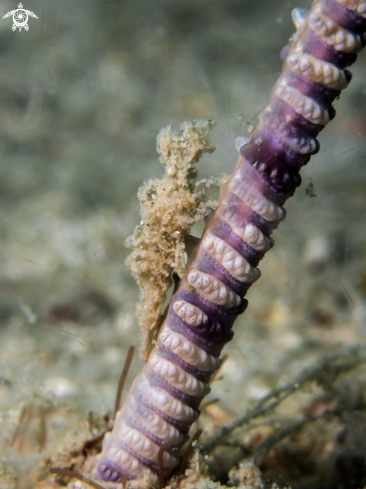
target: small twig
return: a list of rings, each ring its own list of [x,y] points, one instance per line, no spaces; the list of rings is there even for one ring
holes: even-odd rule
[[[123,475],[122,482],[122,488],[125,489],[126,489],[128,480],[128,475],[126,473]]]
[[[33,406],[30,405],[23,408],[18,421],[18,425],[15,431],[11,441],[10,446],[14,448],[19,451],[22,451],[24,443],[24,439],[33,415]]]
[[[193,450],[195,442],[199,439],[203,431],[204,430],[198,429],[190,441],[182,459],[181,463],[177,472],[178,476],[183,474],[185,469],[185,467]]]
[[[164,442],[161,446],[158,453],[158,467],[159,471],[158,475],[159,479],[159,483],[160,489],[164,488],[165,486],[164,464],[163,458],[165,450],[166,450],[169,445],[169,443],[168,442]]]
[[[112,427],[111,427],[100,433],[100,434],[93,438],[85,441],[83,446],[83,450],[87,450],[92,448],[100,443],[103,439],[106,433],[111,431],[112,429]]]
[[[108,429],[110,425],[111,420],[109,414],[107,413],[105,414],[104,414],[102,418],[105,424],[105,425],[107,428]],[[113,421],[112,422],[113,424]]]
[[[43,406],[39,406],[39,418],[40,424],[39,445],[39,453],[40,453],[44,450],[46,443],[47,435],[46,414],[45,410]]]
[[[121,398],[124,385],[132,360],[134,354],[135,348],[134,346],[130,346],[127,355],[118,384],[116,396],[115,400],[114,413],[114,417],[118,411],[120,407]],[[86,441],[83,446],[83,449],[86,450],[90,449],[99,444],[103,439],[106,433],[112,430],[111,425],[108,428],[98,435],[91,439]],[[88,415],[89,430],[93,434],[94,421],[93,417],[93,413],[89,410]],[[105,422],[109,425],[109,418],[105,418]]]
[[[134,346],[130,346],[127,355],[121,375],[119,381],[115,400],[114,413],[115,417],[120,407],[121,398],[124,385],[127,376],[132,360],[134,354],[135,348]]]
[[[88,412],[87,419],[90,433],[93,435],[93,428],[95,427],[94,422],[94,418],[93,413],[90,409]]]
[[[316,421],[327,416],[338,415],[345,411],[353,411],[362,410],[366,409],[366,403],[359,402],[361,403],[353,403],[342,406],[337,407],[333,409],[328,409],[316,416],[306,419],[295,424],[281,431],[277,434],[270,436],[259,445],[254,453],[252,457],[254,461],[258,459],[258,457],[267,451],[280,441],[292,434],[298,431],[302,428],[309,423]]]
[[[66,468],[50,468],[48,473],[69,476],[77,479],[82,481],[96,489],[104,489],[103,486],[102,486],[91,479],[76,471],[65,467]]]
[[[11,447],[14,447],[15,443],[19,436],[20,430],[26,417],[27,412],[27,408],[25,407],[23,407],[18,419],[18,423],[16,428],[13,434],[10,444]]]

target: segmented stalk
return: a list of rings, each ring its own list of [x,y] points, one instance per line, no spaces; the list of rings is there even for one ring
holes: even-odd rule
[[[165,442],[169,444],[163,455],[166,478],[177,467],[180,448],[187,439],[191,424],[198,418],[200,401],[210,392],[209,381],[211,374],[221,366],[219,356],[223,347],[233,337],[232,326],[234,321],[247,307],[245,295],[251,284],[261,276],[256,266],[273,244],[270,234],[286,216],[283,205],[301,183],[299,171],[320,148],[316,136],[335,115],[332,102],[349,83],[352,74],[345,68],[355,62],[358,52],[364,47],[366,26],[366,0],[316,0],[307,16],[302,9],[294,9],[293,17],[297,30],[290,46],[286,46],[281,53],[284,64],[282,72],[271,93],[269,102],[259,117],[259,122],[248,143],[240,147],[240,157],[234,173],[221,189],[218,209],[211,217],[201,240],[189,257],[186,280],[181,282],[171,300],[167,316],[161,328],[157,343],[142,371],[136,378],[122,408],[117,415],[112,433],[105,435],[102,453],[97,459],[95,473],[103,480],[120,483],[125,473],[131,479],[148,475],[152,480],[157,478],[159,449]]]

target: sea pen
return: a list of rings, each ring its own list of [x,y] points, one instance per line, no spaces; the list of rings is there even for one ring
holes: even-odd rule
[[[106,433],[101,454],[97,459],[94,472],[104,481],[121,482],[126,474],[130,480],[144,476],[157,481],[159,473],[159,452],[164,445],[163,459],[165,481],[179,464],[179,450],[187,439],[190,426],[199,416],[199,406],[202,399],[210,391],[209,378],[221,365],[220,354],[223,347],[233,337],[232,326],[234,321],[247,307],[245,295],[251,284],[261,276],[256,266],[273,244],[270,234],[286,216],[283,205],[301,183],[299,171],[320,148],[316,136],[335,115],[332,103],[349,83],[352,74],[345,68],[354,63],[366,40],[366,0],[315,0],[309,13],[301,9],[294,9],[293,17],[297,30],[290,45],[282,50],[283,70],[271,93],[269,103],[259,116],[259,122],[249,142],[238,141],[239,158],[235,171],[220,189],[219,207],[208,219],[202,239],[190,254],[185,277],[178,284],[171,301],[166,318],[160,330],[157,342],[142,371],[135,380],[122,408],[117,414],[112,433]]]

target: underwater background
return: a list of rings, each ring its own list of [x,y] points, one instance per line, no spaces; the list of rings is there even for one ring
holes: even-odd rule
[[[17,8],[17,0],[2,0],[0,10],[0,488],[57,487],[38,469],[70,433],[86,433],[91,410],[100,429],[103,417],[112,414],[118,381],[129,346],[139,346],[139,330],[134,314],[139,291],[125,263],[128,252],[123,243],[140,221],[136,192],[145,180],[163,173],[156,151],[156,134],[170,123],[176,130],[185,119],[217,119],[211,138],[217,149],[198,163],[198,179],[232,173],[238,157],[233,143],[237,136],[246,136],[266,102],[281,69],[280,51],[295,30],[290,15],[294,7],[310,8],[311,1],[253,0],[77,0],[25,0],[24,7],[39,16],[28,20],[29,31],[12,30],[12,18],[1,19],[8,12]],[[219,427],[240,417],[272,388],[290,383],[305,369],[329,355],[351,353],[355,365],[336,372],[333,366],[291,396],[267,422],[237,436],[249,452],[276,429],[348,402],[365,402],[366,259],[366,53],[362,53],[351,70],[354,78],[335,105],[337,116],[319,136],[321,150],[301,172],[303,183],[286,205],[287,218],[274,233],[275,246],[260,265],[263,277],[248,291],[249,308],[234,326],[235,337],[223,351],[228,356],[207,400],[218,399],[202,415],[202,444]],[[260,466],[268,480],[297,487],[361,487],[366,484],[366,417],[359,411],[330,418],[278,446],[261,459]],[[225,484],[228,471],[244,458],[243,448],[227,447],[208,458],[212,475]],[[136,353],[126,382],[128,387],[143,364]],[[192,233],[199,237],[204,225],[196,225]]]

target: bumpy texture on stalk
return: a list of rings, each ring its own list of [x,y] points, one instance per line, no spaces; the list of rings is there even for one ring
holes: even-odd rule
[[[350,81],[351,75],[345,68],[352,64],[365,43],[366,19],[366,0],[316,0],[307,16],[303,10],[295,9],[293,18],[298,31],[293,37],[291,46],[286,46],[281,53],[284,64],[280,77],[273,89],[268,104],[259,117],[259,122],[249,142],[240,148],[240,158],[233,174],[220,190],[219,207],[207,223],[202,239],[190,256],[187,268],[187,279],[179,284],[172,298],[166,319],[161,328],[157,343],[141,373],[136,378],[121,410],[117,415],[112,433],[105,436],[102,452],[96,463],[95,473],[102,479],[113,482],[121,481],[125,473],[131,479],[147,475],[154,480],[158,471],[158,454],[160,446],[165,442],[170,443],[163,456],[166,476],[170,475],[178,463],[179,450],[185,441],[192,422],[198,418],[200,401],[210,390],[208,383],[211,375],[220,365],[219,355],[223,347],[233,336],[231,328],[236,317],[244,311],[247,305],[244,295],[260,274],[256,266],[273,243],[269,235],[285,217],[284,203],[301,183],[299,171],[320,148],[316,136],[336,114],[331,104]]]

